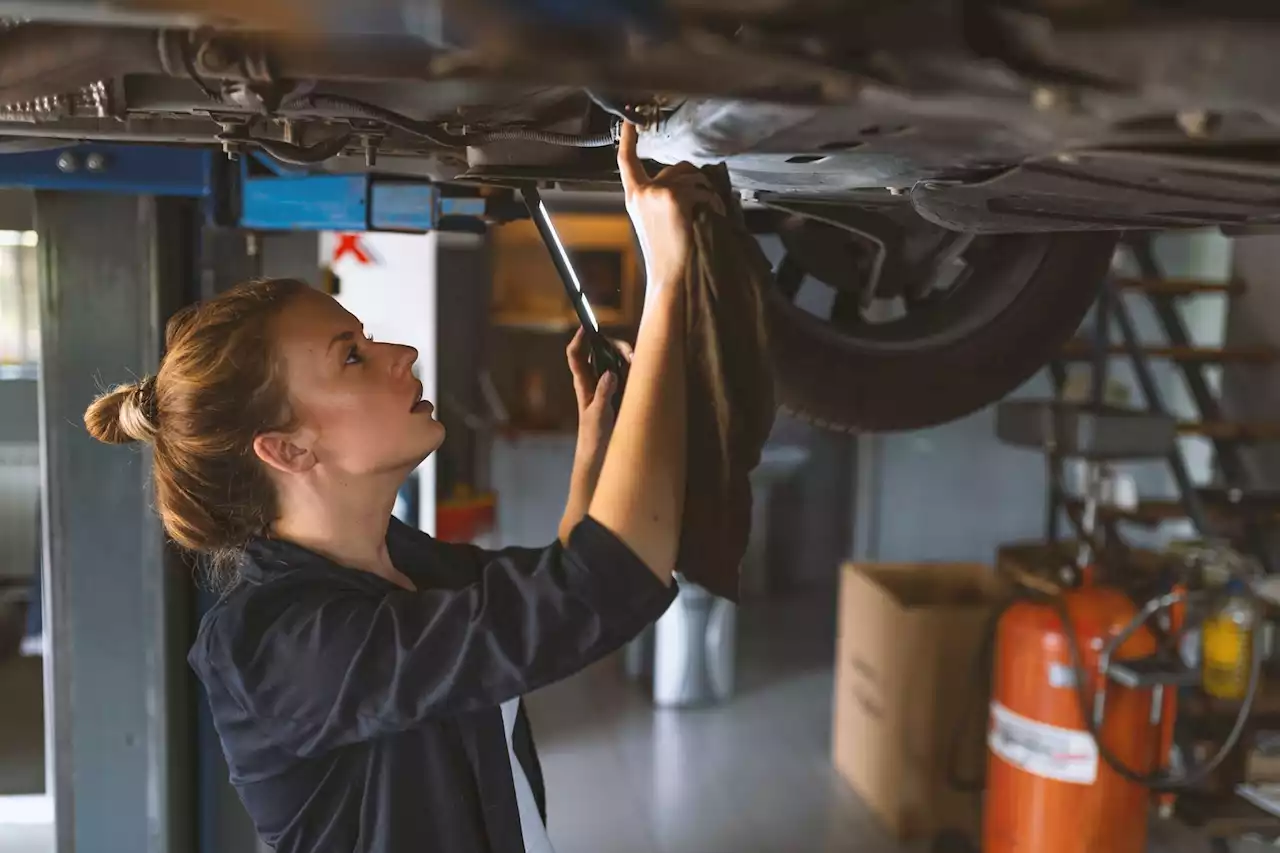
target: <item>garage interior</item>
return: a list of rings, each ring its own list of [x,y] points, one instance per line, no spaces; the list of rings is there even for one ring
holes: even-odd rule
[[[1167,555],[1200,535],[1186,513],[1237,514],[1259,524],[1276,513],[1263,486],[1276,481],[1275,372],[1267,367],[1278,334],[1268,280],[1280,254],[1280,237],[1231,238],[1209,230],[1163,234],[1118,252],[1104,297],[1062,356],[1002,403],[941,427],[906,433],[854,436],[824,430],[782,413],[752,481],[757,505],[738,606],[703,599],[702,621],[676,612],[604,663],[529,698],[549,791],[550,833],[558,853],[698,853],[927,849],[945,829],[976,833],[982,821],[980,793],[950,790],[952,740],[968,745],[964,773],[983,767],[989,686],[973,663],[1002,580],[1075,560],[1072,519],[1142,555]],[[160,354],[159,321],[181,306],[257,276],[296,276],[344,301],[380,338],[409,340],[420,348],[450,441],[406,486],[396,514],[451,541],[538,546],[553,536],[568,487],[575,410],[563,349],[576,323],[527,223],[409,234],[291,222],[281,209],[250,227],[207,226],[198,196],[131,173],[104,184],[67,179],[53,152],[34,152],[49,179],[3,191],[0,238],[0,852],[120,851],[235,853],[259,850],[184,657],[200,612],[211,603],[148,510],[146,455],[112,453],[86,437],[79,416],[97,391],[153,369]],[[1151,845],[1164,851],[1237,849],[1279,835],[1280,820],[1234,794],[1237,784],[1278,782],[1268,657],[1248,729],[1222,768],[1160,820],[1163,800],[1150,798]],[[571,251],[597,289],[603,324],[625,337],[637,324],[642,270],[623,210],[608,200],[570,193],[547,197]],[[1044,453],[1045,408],[1023,408],[1049,400],[1130,408],[1169,443],[1132,462],[1111,451],[1097,464]],[[1170,341],[1159,311],[1174,290],[1186,341]],[[1193,370],[1221,408],[1212,419],[1198,405]],[[1227,444],[1243,444],[1239,471],[1222,471]],[[773,263],[786,253],[776,237],[760,238]],[[1189,509],[1179,498],[1182,476],[1198,487]],[[870,624],[885,638],[847,645]],[[1081,441],[1084,426],[1050,418]],[[1045,559],[1059,539],[1069,557]],[[1221,735],[1219,707],[1206,739]],[[82,164],[95,147],[70,148]]]

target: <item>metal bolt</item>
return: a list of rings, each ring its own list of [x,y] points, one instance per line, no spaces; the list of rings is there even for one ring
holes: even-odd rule
[[[1034,89],[1032,95],[1032,101],[1034,108],[1040,111],[1047,111],[1053,109],[1059,105],[1061,99],[1058,91],[1050,87],[1041,86]]]
[[[105,156],[98,152],[93,152],[86,157],[85,166],[88,171],[94,173],[100,173],[106,170],[107,164]]]
[[[1209,123],[1209,114],[1203,110],[1188,110],[1177,113],[1176,121],[1180,129],[1188,136],[1194,138],[1202,138],[1207,135]]]
[[[197,54],[198,61],[202,63],[207,71],[218,72],[224,71],[233,64],[234,58],[227,45],[216,40],[210,40],[200,47]]]
[[[78,159],[74,153],[69,151],[64,151],[58,157],[56,161],[56,165],[59,170],[64,173],[73,173],[77,171],[79,167],[79,163]]]
[[[378,151],[380,140],[377,136],[371,135],[363,136],[365,167],[372,168],[377,165]]]

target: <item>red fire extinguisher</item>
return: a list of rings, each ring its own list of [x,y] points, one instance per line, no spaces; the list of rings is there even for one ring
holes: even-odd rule
[[[1018,601],[1005,611],[998,626],[990,720],[983,853],[1142,853],[1146,849],[1149,788],[1112,767],[1112,761],[1136,775],[1152,773],[1162,762],[1164,698],[1150,688],[1130,688],[1106,683],[1099,658],[1109,652],[1114,660],[1150,657],[1157,649],[1155,637],[1141,625],[1112,650],[1114,638],[1138,621],[1139,611],[1121,591],[1086,583],[1057,597]],[[1081,696],[1099,697],[1099,708],[1088,708]]]

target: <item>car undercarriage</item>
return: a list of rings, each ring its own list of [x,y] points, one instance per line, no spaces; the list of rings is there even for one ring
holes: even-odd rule
[[[254,156],[306,171],[386,173],[483,188],[555,187],[612,192],[618,186],[612,147],[621,120],[642,127],[640,153],[655,163],[726,163],[758,229],[780,236],[788,254],[778,268],[772,329],[784,401],[816,421],[844,429],[909,429],[960,416],[1005,394],[1052,356],[1086,312],[1121,230],[1216,226],[1249,233],[1280,225],[1280,97],[1270,82],[1280,57],[1280,14],[1268,2],[1147,0],[739,0],[461,4],[386,0],[360,8],[345,3],[89,4],[0,2],[0,152],[61,146],[84,140],[220,147],[229,157]],[[828,290],[818,312],[797,298],[805,281]]]

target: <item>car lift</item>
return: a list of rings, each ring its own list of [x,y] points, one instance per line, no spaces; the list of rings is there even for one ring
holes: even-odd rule
[[[316,174],[280,165],[268,158],[250,154],[232,163],[219,152],[197,148],[84,144],[55,149],[0,154],[0,187],[184,197],[201,200],[209,224],[265,231],[478,231],[491,224],[525,217],[524,208],[507,189],[441,187],[428,181],[367,175]]]
[[[601,331],[570,257],[535,186],[522,186],[523,205],[508,188],[441,187],[428,181],[359,174],[316,174],[282,165],[268,157],[251,153],[233,162],[220,153],[199,148],[82,144],[67,147],[0,155],[0,187],[187,197],[201,200],[207,222],[217,226],[262,231],[380,231],[408,232],[447,231],[483,232],[488,226],[527,217],[535,224],[589,340],[592,363],[598,372],[612,371],[620,382],[614,400],[616,407],[625,384],[628,365]]]

